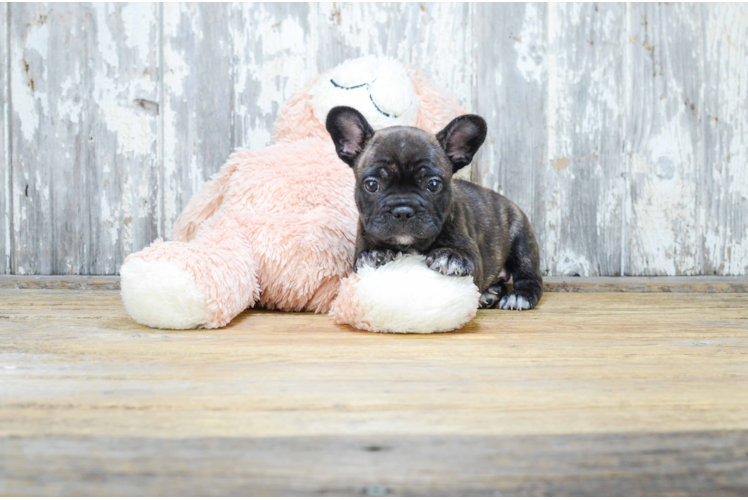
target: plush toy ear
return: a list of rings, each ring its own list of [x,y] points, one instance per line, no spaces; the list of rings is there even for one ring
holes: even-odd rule
[[[484,141],[487,133],[487,126],[485,120],[479,116],[475,115],[462,115],[453,120],[441,131],[435,136],[444,150],[453,166],[455,172],[470,163],[474,155],[477,151]]]
[[[363,115],[354,108],[343,106],[339,106],[331,109],[327,116],[326,123],[326,128],[333,140],[338,155],[344,162],[353,167],[356,159],[363,150],[366,143],[375,133]]]

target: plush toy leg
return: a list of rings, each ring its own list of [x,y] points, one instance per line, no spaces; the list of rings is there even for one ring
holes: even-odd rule
[[[149,247],[128,257],[121,269],[121,294],[127,311],[136,322],[152,327],[170,329],[216,328],[226,325],[243,310],[254,305],[259,297],[259,286],[256,271],[256,265],[248,242],[240,225],[233,219],[226,217],[213,217],[203,224],[191,242],[163,242],[158,240]]]

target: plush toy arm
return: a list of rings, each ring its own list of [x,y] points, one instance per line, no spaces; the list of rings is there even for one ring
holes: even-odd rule
[[[259,287],[255,261],[241,225],[235,220],[229,217],[218,215],[206,221],[190,242],[165,242],[158,240],[145,249],[129,256],[121,268],[121,293],[127,312],[139,323],[158,328],[173,329],[214,328],[226,325],[237,315],[259,299]]]

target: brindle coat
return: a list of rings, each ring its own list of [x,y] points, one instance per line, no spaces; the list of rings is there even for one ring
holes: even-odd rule
[[[414,127],[392,127],[374,132],[361,114],[353,108],[336,107],[327,116],[327,126],[340,158],[353,167],[356,178],[356,203],[360,214],[354,267],[366,265],[379,266],[395,258],[398,252],[425,254],[429,267],[446,275],[472,276],[482,295],[480,303],[483,308],[528,309],[535,307],[542,294],[538,246],[528,218],[514,203],[499,194],[466,181],[452,178],[453,174],[470,162],[485,138],[486,126],[484,119],[474,115],[460,116],[435,135]],[[509,295],[505,284],[512,278],[515,289]]]

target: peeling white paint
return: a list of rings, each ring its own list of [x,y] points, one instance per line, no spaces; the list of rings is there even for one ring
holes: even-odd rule
[[[569,249],[564,249],[554,254],[556,272],[555,275],[562,276],[580,276],[585,277],[593,275],[591,271],[591,265],[587,257],[574,252]]]
[[[151,24],[143,20],[152,17],[154,10],[154,6],[149,4],[127,3],[122,5],[120,14],[123,26],[123,31],[122,35],[125,45],[129,48],[136,50],[140,61],[145,62],[154,55],[151,39],[153,32]]]
[[[8,76],[9,48],[6,43],[9,12],[10,8],[8,3],[4,3],[0,8],[0,94],[2,98],[2,116],[0,116],[0,132],[2,132],[2,139],[0,139],[2,158],[3,163],[0,169],[3,179],[3,184],[0,188],[0,199],[2,199],[3,209],[2,233],[3,244],[0,248],[0,273],[6,274],[10,272],[12,266],[11,257],[11,249],[12,219],[11,221],[12,194],[9,190],[11,179],[10,134],[11,128],[10,117]]]
[[[543,4],[531,3],[527,3],[525,11],[525,18],[522,25],[523,27],[515,41],[515,46],[518,55],[517,60],[517,68],[527,81],[541,82],[544,76],[545,67],[544,60],[544,56],[539,49],[536,41],[542,38],[543,34],[540,30],[541,23],[538,22],[540,11],[543,7]]]
[[[42,64],[31,66],[36,61],[46,61],[48,55],[49,29],[47,24],[33,24],[29,26],[22,44],[12,45],[11,50],[11,92],[14,103],[13,110],[15,117],[20,121],[22,135],[27,142],[31,142],[39,125],[39,118],[37,103],[46,111],[47,102],[46,94],[38,91],[32,81],[37,69],[42,69],[44,78],[46,71],[46,65]]]
[[[264,4],[240,4],[232,14],[237,18],[248,21],[258,28],[254,30],[236,29],[231,32],[234,55],[234,93],[236,105],[234,130],[237,136],[237,145],[254,149],[266,147],[270,143],[275,111],[294,93],[301,89],[306,82],[317,74],[316,59],[310,38],[309,19],[292,12],[284,17],[279,17],[277,7]]]
[[[113,37],[109,23],[111,16],[112,4],[103,4],[95,4],[96,23],[97,27],[96,32],[96,50],[106,64],[116,71],[119,62],[118,47]]]
[[[734,275],[748,275],[748,63],[748,7],[744,4],[711,4],[706,7],[705,25],[706,57],[704,93],[705,97],[703,122],[705,154],[705,166],[702,186],[711,186],[703,191],[699,215],[703,225],[704,255],[704,272]]]
[[[166,99],[175,99],[183,95],[184,91],[183,82],[190,76],[190,68],[179,52],[177,52],[173,46],[166,44],[163,49],[163,53],[165,67],[163,79],[164,88],[169,92],[164,94]]]
[[[19,273],[99,271],[114,272],[124,254],[145,244],[155,222],[162,220],[167,234],[186,201],[219,166],[216,140],[255,149],[267,146],[278,107],[313,76],[349,57],[370,54],[393,56],[421,67],[430,78],[455,94],[466,109],[486,116],[492,135],[481,153],[480,181],[515,198],[536,221],[544,268],[552,274],[590,274],[619,269],[634,274],[716,273],[741,274],[748,272],[748,64],[748,6],[735,4],[697,5],[593,5],[578,4],[521,6],[433,4],[234,4],[227,6],[112,4],[15,7],[11,43],[4,58],[11,66],[12,107],[3,101],[5,113],[12,109],[14,183],[5,203],[6,246],[10,246],[13,225]],[[506,35],[500,54],[491,52],[476,30],[480,9],[513,16],[496,36]],[[39,234],[62,234],[63,218],[78,213],[81,236],[50,261],[54,242]],[[501,106],[472,110],[491,91],[516,100],[509,115]],[[218,101],[234,108],[212,111],[195,101],[219,87],[223,93]],[[86,227],[87,214],[77,212],[89,206],[95,211],[95,227]],[[164,44],[158,47],[158,30],[162,20]],[[154,187],[161,166],[165,184]],[[84,243],[93,234],[100,235],[92,247]],[[158,82],[160,60],[163,64],[163,82]],[[3,151],[9,165],[9,143]],[[5,169],[5,187],[12,179]]]
[[[679,274],[684,275],[700,274],[702,267],[701,259],[703,242],[699,236],[698,210],[700,186],[699,172],[702,167],[702,149],[704,145],[698,125],[698,114],[701,110],[699,73],[703,63],[697,55],[696,47],[701,45],[698,6],[681,4],[673,6],[637,4],[632,10],[633,20],[629,37],[633,69],[639,68],[644,78],[633,81],[632,100],[626,131],[626,139],[631,145],[629,199],[627,203],[628,272],[635,275]],[[666,13],[670,17],[667,23],[660,25],[660,16]],[[650,23],[658,25],[658,29],[649,29]]]

